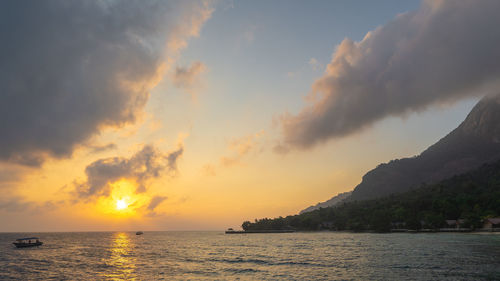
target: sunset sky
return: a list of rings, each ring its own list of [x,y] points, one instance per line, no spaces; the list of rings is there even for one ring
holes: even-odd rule
[[[220,230],[229,227],[238,228],[244,220],[289,215],[355,187],[366,172],[391,159],[414,156],[444,136],[461,122],[480,97],[498,90],[500,69],[499,34],[492,30],[500,25],[498,1],[227,1],[6,1],[0,4],[0,155],[0,231],[195,230]]]

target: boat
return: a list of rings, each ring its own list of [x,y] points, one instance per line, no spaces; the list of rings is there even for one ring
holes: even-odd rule
[[[32,247],[39,246],[40,246],[44,243],[38,240],[40,239],[37,237],[29,237],[27,238],[23,238],[17,239],[15,240],[17,241],[12,243],[18,248]]]
[[[136,235],[141,235],[144,233],[142,231],[138,231],[137,230]]]

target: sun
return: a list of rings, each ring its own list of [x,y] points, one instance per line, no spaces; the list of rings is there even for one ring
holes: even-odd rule
[[[128,204],[124,201],[126,200],[120,199],[122,200],[117,200],[116,203],[116,209],[118,210],[122,210],[127,208],[128,206]]]

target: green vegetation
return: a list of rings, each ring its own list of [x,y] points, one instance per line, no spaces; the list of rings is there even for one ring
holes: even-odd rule
[[[251,222],[247,221],[242,224],[243,230],[266,230],[277,229],[318,230],[324,229],[339,230],[388,232],[392,228],[404,228],[417,230],[422,228],[435,229],[446,227],[445,219],[463,219],[462,227],[479,228],[483,218],[500,216],[500,161],[493,164],[486,164],[474,171],[453,177],[433,185],[425,185],[407,192],[373,200],[347,202],[338,206],[325,208],[297,215],[271,219],[265,218]]]

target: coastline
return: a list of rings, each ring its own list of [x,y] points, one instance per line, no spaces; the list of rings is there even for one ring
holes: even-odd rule
[[[292,230],[252,230],[248,231],[242,230],[243,231],[227,230],[226,229],[225,234],[245,234],[264,233],[293,233],[298,231]]]
[[[404,229],[392,229],[388,232],[377,232],[372,230],[362,231],[355,231],[343,230],[339,231],[322,229],[324,230],[311,230],[307,231],[295,230],[254,230],[248,231],[240,230],[242,231],[230,230],[226,230],[224,234],[257,234],[280,233],[290,233],[313,232],[328,232],[351,233],[500,233],[500,228],[488,229],[477,229],[473,230],[468,228],[444,228],[440,229],[422,229],[418,230]]]

